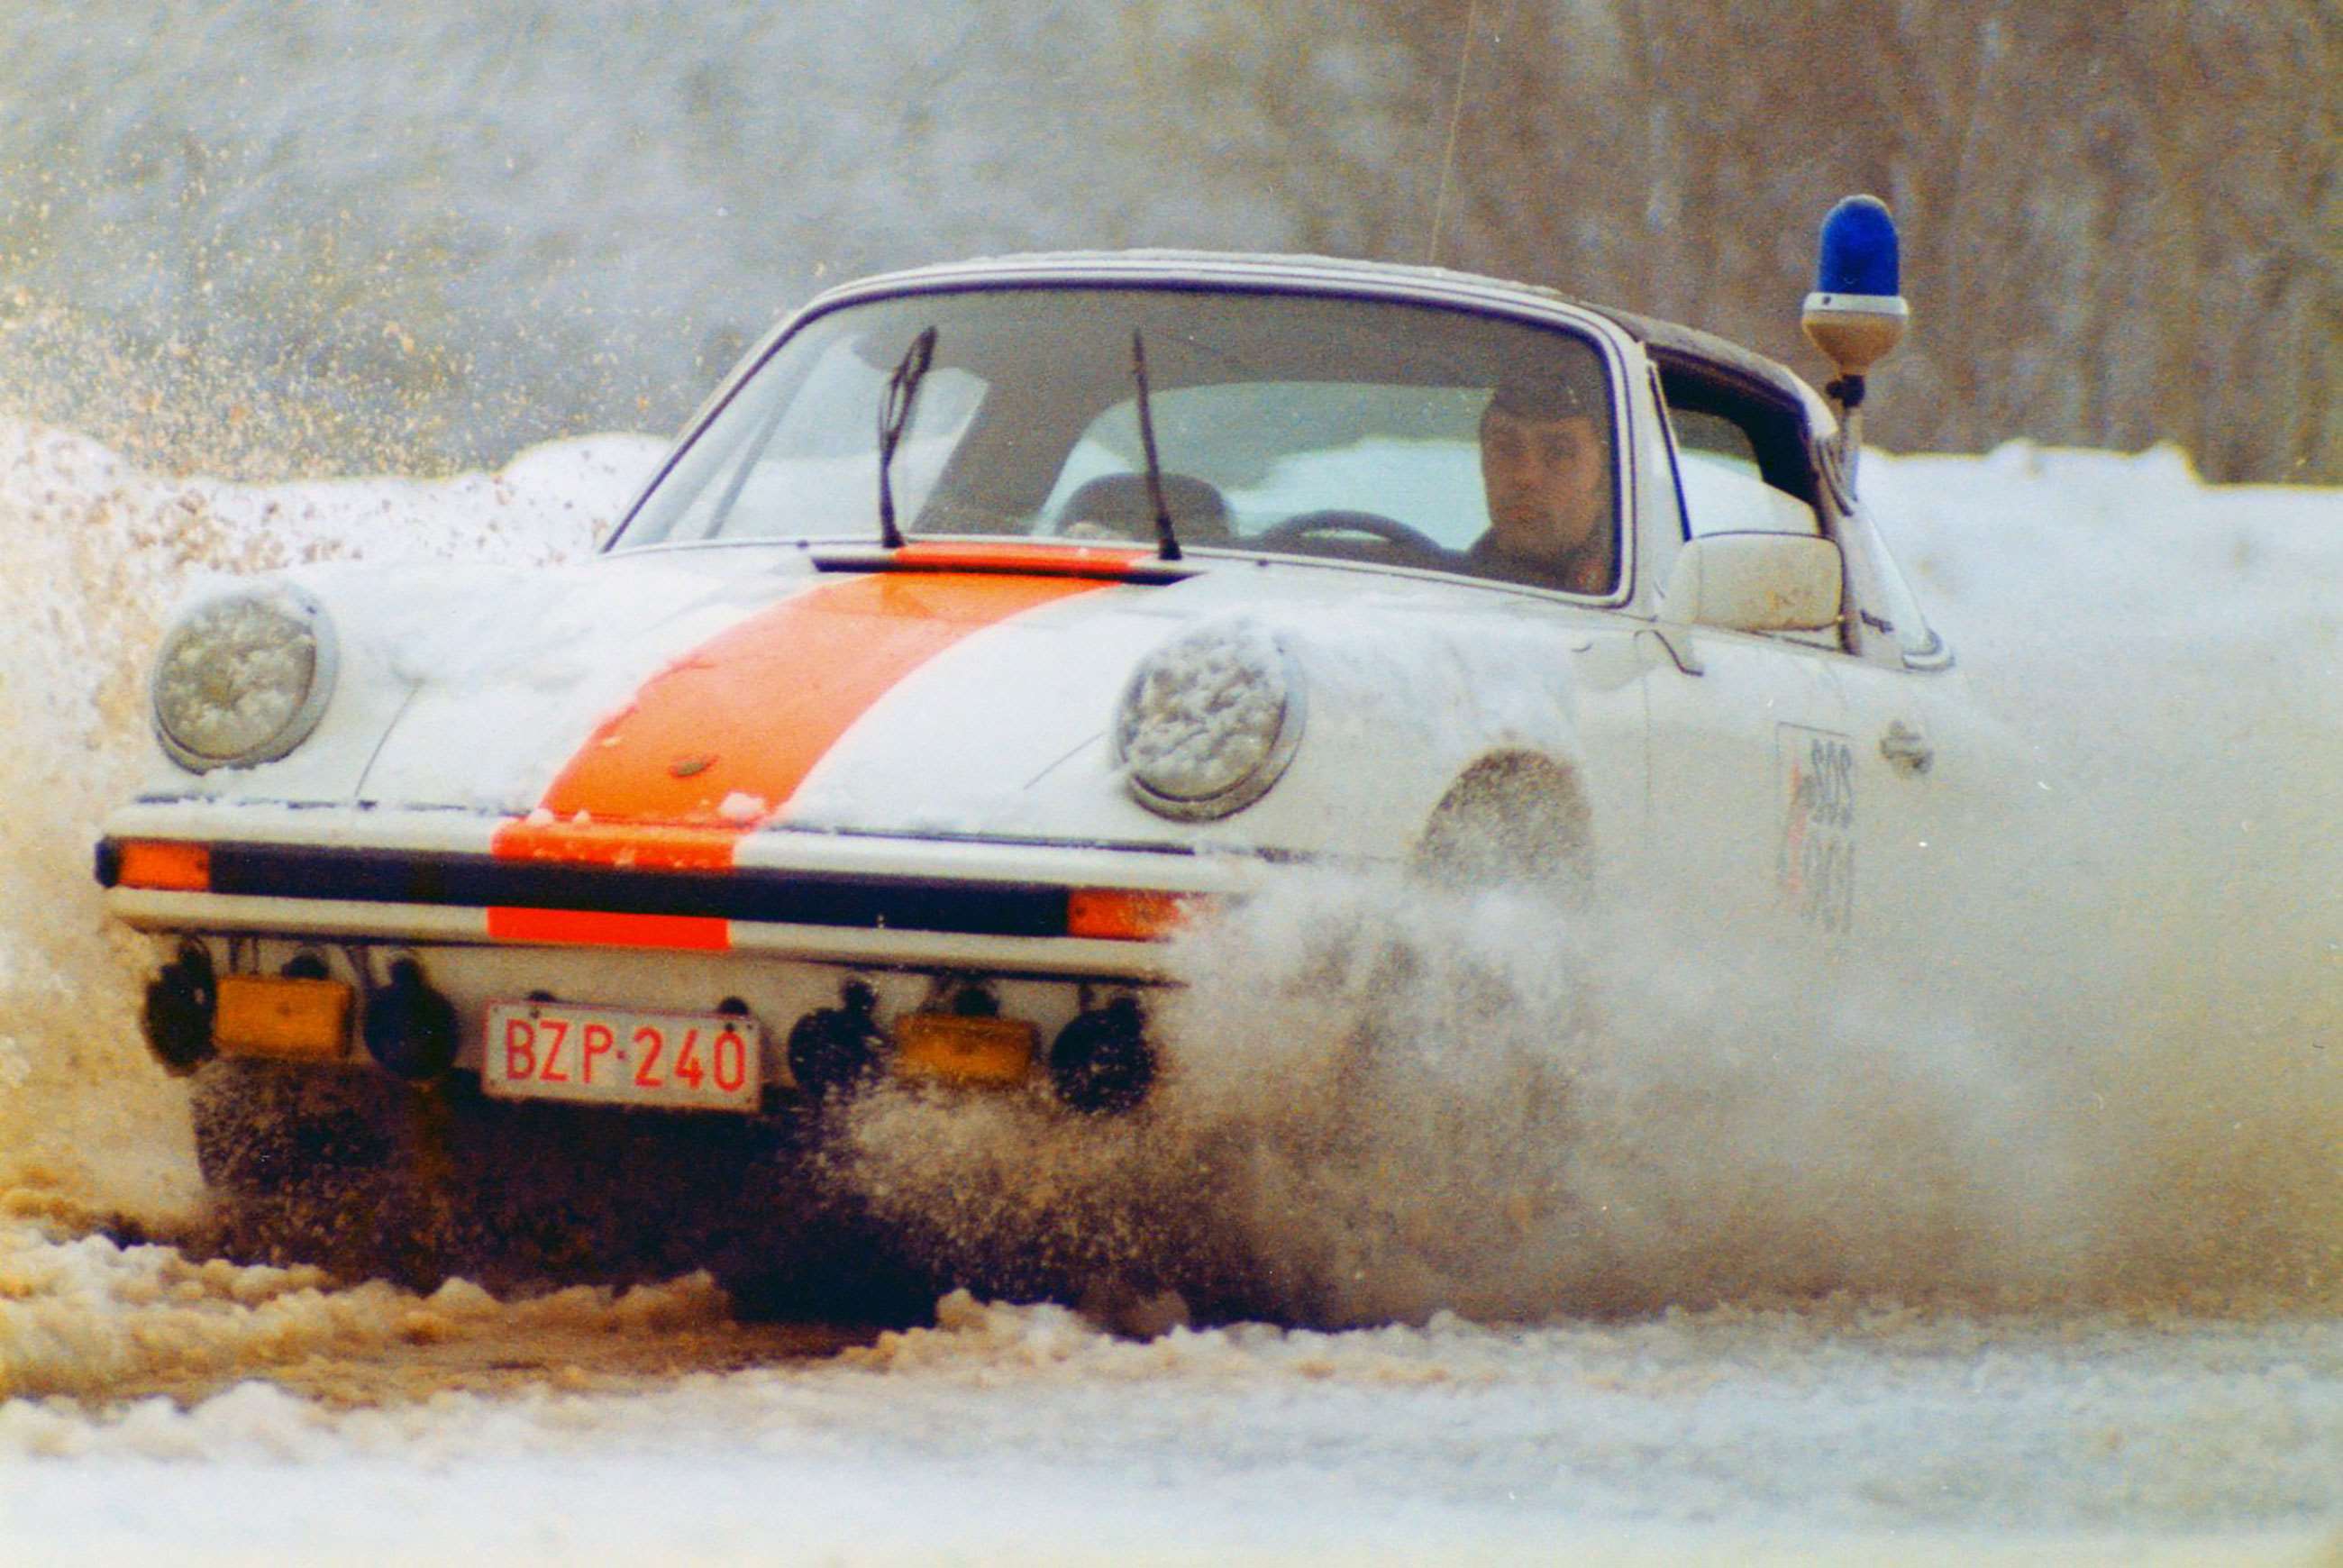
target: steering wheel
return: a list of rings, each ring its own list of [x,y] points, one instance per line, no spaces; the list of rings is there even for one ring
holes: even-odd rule
[[[1293,548],[1312,538],[1346,534],[1365,534],[1392,548],[1399,555],[1433,565],[1453,561],[1453,554],[1429,536],[1410,526],[1380,514],[1349,508],[1327,508],[1295,514],[1267,528],[1247,542],[1269,549]]]

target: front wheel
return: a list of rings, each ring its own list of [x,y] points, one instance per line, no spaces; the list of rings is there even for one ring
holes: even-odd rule
[[[933,1287],[888,1253],[863,1215],[836,1194],[819,1155],[821,1120],[813,1113],[752,1118],[491,1099],[466,1072],[417,1085],[374,1070],[216,1060],[196,1074],[193,1103],[198,1161],[210,1192],[220,1251],[242,1261],[316,1264],[346,1280],[382,1277],[423,1291],[458,1275],[498,1291],[659,1281],[707,1268],[732,1292],[744,1316],[818,1315],[864,1322],[913,1321],[934,1302]]]
[[[1413,874],[1433,886],[1458,893],[1506,888],[1529,890],[1573,900],[1583,897],[1593,878],[1591,819],[1573,778],[1558,766],[1540,757],[1509,756],[1477,763],[1456,781],[1432,813],[1412,859]]]
[[[347,1278],[382,1275],[417,1285],[435,1284],[445,1273],[442,1241],[447,1227],[431,1182],[420,1181],[412,1151],[425,1111],[416,1103],[423,1091],[384,1075],[216,1059],[197,1070],[191,1086],[191,1111],[198,1166],[210,1195],[217,1246],[230,1257],[275,1264],[314,1263]]]

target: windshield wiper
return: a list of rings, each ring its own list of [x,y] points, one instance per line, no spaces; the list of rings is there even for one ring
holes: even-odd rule
[[[1182,559],[1163,490],[1161,472],[1152,424],[1145,354],[1141,333],[1134,328],[1132,343],[1133,372],[1137,393],[1137,412],[1146,467],[1145,476],[1153,509],[1159,545],[1158,558],[1169,562]]]
[[[879,506],[882,548],[900,549],[905,541],[897,525],[890,477],[891,460],[909,421],[920,383],[931,365],[938,332],[931,325],[919,334],[891,374],[879,412],[878,436],[879,459]]]

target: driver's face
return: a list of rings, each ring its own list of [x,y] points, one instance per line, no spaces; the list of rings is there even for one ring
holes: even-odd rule
[[[1483,416],[1480,434],[1481,460],[1493,541],[1508,554],[1526,559],[1560,561],[1594,542],[1609,524],[1609,463],[1594,417],[1572,416],[1550,419],[1520,417],[1493,407]]]

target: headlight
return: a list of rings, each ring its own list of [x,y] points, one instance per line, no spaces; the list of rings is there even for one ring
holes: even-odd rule
[[[307,738],[321,716],[333,684],[337,656],[330,624],[321,606],[298,589],[284,587],[264,591],[237,591],[198,604],[167,632],[156,660],[152,694],[156,729],[163,748],[180,765],[199,772],[224,766],[247,766],[283,757]]]
[[[1205,626],[1166,643],[1141,659],[1121,698],[1114,731],[1115,755],[1137,799],[1160,814],[1191,819],[1223,817],[1252,804],[1277,781],[1298,747],[1303,721],[1302,688],[1296,667],[1272,635],[1259,627],[1239,622]]]

